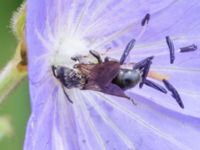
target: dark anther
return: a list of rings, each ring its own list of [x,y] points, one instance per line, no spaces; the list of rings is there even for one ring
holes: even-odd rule
[[[148,86],[158,90],[164,93],[167,93],[167,90],[165,88],[158,84],[154,82],[147,79],[146,78],[143,82],[144,84]]]
[[[166,87],[169,91],[171,91],[173,99],[174,98],[181,108],[184,108],[184,106],[179,94],[175,88],[166,80],[164,78],[163,82]]]
[[[94,51],[95,50],[91,50],[89,51],[91,55],[92,55],[97,59],[98,63],[102,63],[102,60],[98,52]]]
[[[142,20],[141,24],[143,27],[146,23],[147,25],[150,19],[150,14],[148,14],[150,13],[146,14],[144,18]]]
[[[122,65],[126,59],[129,54],[130,50],[134,47],[135,43],[135,39],[132,39],[127,45],[120,59],[120,64]]]
[[[146,66],[144,68],[142,78],[145,79],[146,79],[147,76],[150,68],[150,66],[152,63],[152,61],[150,59],[146,64]]]
[[[193,44],[185,47],[180,48],[180,52],[189,52],[197,50],[197,45]]]
[[[137,69],[141,70],[142,69],[146,66],[147,62],[151,61],[154,57],[155,56],[151,56],[149,57],[148,57],[135,64],[134,63],[133,69]]]
[[[166,36],[166,41],[169,49],[170,55],[170,62],[171,64],[174,63],[175,57],[175,50],[174,45],[172,41],[169,36]]]
[[[150,67],[152,63],[152,61],[150,60],[148,60],[145,65],[143,70],[142,77],[142,81],[139,85],[139,86],[141,89],[144,83],[144,81],[145,81],[149,71]]]

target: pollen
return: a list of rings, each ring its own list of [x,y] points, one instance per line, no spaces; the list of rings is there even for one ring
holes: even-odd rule
[[[78,38],[72,37],[74,38],[66,37],[65,38],[61,38],[55,47],[54,52],[53,50],[52,61],[51,65],[63,65],[72,68],[74,66],[74,62],[71,58],[75,56],[80,54],[82,55],[86,55],[88,52],[88,47],[86,41],[82,40]]]
[[[163,79],[168,80],[169,78],[170,77],[164,74],[159,73],[154,71],[149,71],[148,76],[149,77],[159,81],[165,80]]]

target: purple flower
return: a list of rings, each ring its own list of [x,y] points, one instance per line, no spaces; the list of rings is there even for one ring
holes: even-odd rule
[[[199,12],[200,6],[199,0],[188,1],[186,0],[179,1],[171,0],[162,1],[152,0],[147,1],[143,0],[138,1],[130,0],[125,1],[119,0],[106,0],[102,1],[98,0],[28,0],[27,7],[27,22],[26,29],[29,57],[29,72],[31,104],[32,112],[27,127],[24,149],[31,150],[100,150],[124,150],[128,149],[135,150],[198,150],[200,146],[200,97],[199,93],[200,89],[200,57],[199,50],[193,52],[183,53],[179,53],[179,48],[194,44],[199,46],[200,32]],[[63,91],[61,84],[53,75],[51,68],[52,65],[60,65],[72,68],[75,63],[70,57],[77,55],[88,55],[89,50],[94,49],[104,56],[108,56],[119,60],[127,43],[134,38],[136,39],[135,46],[129,55],[127,62],[137,62],[145,58],[153,55],[155,57],[151,66],[151,77],[158,79],[161,76],[166,76],[178,91],[184,104],[185,108],[181,109],[169,92],[165,94],[158,91],[145,85],[141,89],[136,87],[126,91],[126,94],[130,96],[138,105],[134,105],[126,99],[89,90],[85,91],[77,88],[69,89],[65,89],[67,93],[73,102],[73,104],[69,103]],[[165,40],[165,36],[170,36],[175,48],[175,59],[174,64],[170,64],[169,55],[169,50]],[[141,21],[148,12],[152,16],[148,24],[141,27]],[[162,85],[161,81],[155,80],[153,81]],[[87,61],[92,59],[88,56]]]

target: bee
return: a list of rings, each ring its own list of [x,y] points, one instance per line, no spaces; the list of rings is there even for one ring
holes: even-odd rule
[[[112,95],[126,98],[130,99],[129,97],[125,95],[124,91],[131,88],[135,87],[142,79],[142,71],[146,73],[146,66],[148,66],[147,63],[149,59],[144,60],[141,62],[137,64],[134,65],[136,66],[132,69],[121,68],[124,62],[130,51],[133,48],[135,41],[134,39],[128,43],[120,60],[120,61],[113,60],[107,57],[106,57],[104,61],[103,62],[99,54],[95,51],[91,50],[90,53],[93,56],[97,59],[98,63],[94,63],[86,64],[82,63],[74,65],[74,69],[71,69],[67,67],[61,66],[52,66],[53,75],[62,83],[63,88],[79,88],[83,90],[90,90],[97,91]],[[76,61],[80,61],[80,56],[76,57],[71,58]],[[70,102],[72,102],[66,92],[65,93]]]
[[[116,61],[110,60],[106,57],[104,62],[103,62],[99,54],[95,51],[89,51],[91,55],[95,57],[97,59],[98,63],[94,64],[96,63],[84,64],[85,63],[76,64],[73,69],[63,66],[52,66],[52,70],[54,77],[55,77],[59,80],[62,85],[65,94],[69,101],[72,103],[72,101],[67,94],[64,89],[65,88],[71,89],[72,88],[78,88],[84,90],[90,90],[97,91],[116,96],[128,98],[129,100],[129,97],[124,94],[124,90],[130,88],[134,87],[140,80],[141,77],[140,72],[138,69],[129,70],[120,68],[121,65],[125,59],[123,58],[120,62]],[[133,42],[134,44],[135,40],[132,40],[127,46],[126,50],[124,52],[123,57],[124,57],[128,56],[127,53],[133,46]],[[71,58],[74,59],[72,60],[79,61],[80,60],[80,56],[79,56]]]
[[[53,75],[61,82],[65,94],[69,101],[73,103],[65,91],[64,88],[78,88],[82,90],[89,90],[96,91],[115,96],[126,98],[130,100],[135,104],[132,99],[125,94],[125,91],[134,87],[139,84],[139,87],[142,88],[144,84],[148,86],[158,90],[164,93],[167,93],[167,90],[162,86],[147,79],[147,76],[149,72],[152,61],[154,57],[152,56],[146,58],[136,63],[132,63],[133,67],[130,69],[124,68],[123,65],[131,50],[135,44],[135,39],[132,39],[126,46],[121,57],[119,61],[113,59],[105,56],[104,62],[99,53],[93,50],[88,51],[92,56],[96,58],[97,63],[85,63],[87,64],[81,62],[81,56],[73,57],[72,56],[72,60],[80,62],[74,66],[74,70],[67,67],[61,66],[52,66]],[[179,97],[179,104],[181,103]]]

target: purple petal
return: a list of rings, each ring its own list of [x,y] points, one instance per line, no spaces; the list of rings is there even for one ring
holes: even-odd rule
[[[198,91],[200,91],[200,86],[198,86],[200,83],[200,78],[199,80],[200,72],[199,68],[200,66],[200,54],[199,50],[194,52],[186,53],[179,53],[181,45],[186,45],[190,43],[185,42],[181,42],[177,40],[173,40],[176,47],[175,46],[176,51],[175,55],[176,57],[175,62],[172,66],[169,62],[170,61],[169,56],[169,51],[167,45],[164,41],[159,44],[154,43],[154,47],[151,46],[143,48],[138,48],[140,49],[135,48],[135,56],[131,57],[130,59],[135,61],[141,59],[142,51],[145,51],[144,58],[152,55],[156,56],[154,60],[152,65],[151,70],[165,75],[169,77],[170,82],[174,85],[180,94],[184,104],[186,106],[184,110],[179,108],[174,99],[170,95],[162,94],[148,87],[144,87],[142,90],[136,88],[131,90],[134,92],[144,96],[157,103],[158,104],[178,112],[193,116],[199,118],[200,112],[199,107],[200,103],[199,99],[200,95],[199,95]],[[157,83],[162,85],[162,81]],[[153,44],[148,44],[151,45]]]
[[[177,49],[188,44],[199,44],[197,31],[199,28],[198,21],[199,15],[197,12],[200,3],[196,0],[189,3],[185,0],[181,1],[168,0],[164,1],[153,0],[149,1],[121,1],[110,0],[102,2],[95,0],[82,1],[60,0],[28,0],[27,31],[27,40],[29,52],[29,72],[30,90],[32,113],[28,123],[24,149],[32,150],[39,149],[57,149],[62,150],[66,149],[79,150],[97,149],[101,150],[106,149],[138,149],[142,150],[151,149],[194,150],[200,147],[198,140],[200,136],[199,127],[199,94],[194,91],[199,91],[199,73],[200,61],[198,58],[199,52],[184,54],[179,54]],[[74,103],[72,104],[67,101],[60,84],[54,77],[51,70],[51,65],[61,65],[71,67],[75,64],[70,58],[77,54],[87,55],[90,49],[95,49],[103,52],[109,47],[118,49],[110,52],[111,57],[119,58],[125,46],[132,38],[136,38],[138,41],[132,54],[128,61],[136,61],[151,55],[155,55],[156,57],[153,63],[152,69],[170,76],[170,80],[177,88],[180,93],[186,108],[184,110],[177,108],[176,104],[170,96],[165,97],[161,94],[145,87],[141,91],[136,88],[131,90],[130,96],[139,104],[135,106],[130,102],[121,98],[106,96],[98,92],[84,91],[77,89],[67,90],[67,92]],[[176,47],[176,58],[174,66],[169,65],[169,55],[166,43],[164,41],[165,35],[171,35]],[[141,28],[141,20],[147,13],[151,14],[151,19],[148,26]],[[143,34],[139,34],[146,30]]]
[[[149,100],[136,95],[131,95],[137,103],[138,105],[134,106],[130,101],[106,96],[105,97],[101,94],[93,92],[84,92],[82,101],[76,102],[80,105],[79,109],[83,111],[85,115],[83,117],[87,118],[87,113],[89,113],[91,122],[93,123],[101,139],[105,145],[101,145],[101,142],[94,147],[98,149],[103,149],[104,146],[108,149],[134,149],[134,148],[143,150],[150,149],[196,149],[199,145],[198,139],[194,140],[189,140],[195,137],[199,137],[200,133],[198,132],[200,120],[175,113],[157,105],[149,101]],[[89,138],[95,138],[95,133],[94,135]],[[95,93],[97,97],[93,97]]]

